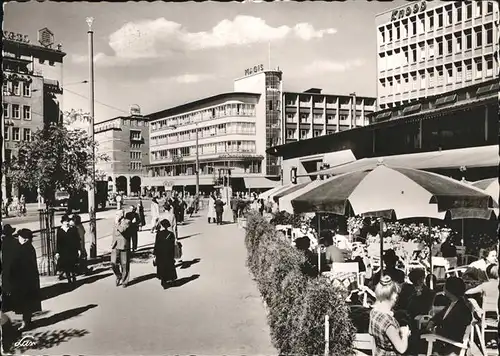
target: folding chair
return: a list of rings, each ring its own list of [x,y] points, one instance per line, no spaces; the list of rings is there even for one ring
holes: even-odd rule
[[[372,335],[371,335],[367,333],[357,333],[354,341],[353,346],[357,353],[357,355],[368,355],[365,353],[361,351],[368,351],[372,354],[370,355],[375,355],[376,353],[375,343]]]
[[[460,342],[455,341],[441,336],[436,334],[425,334],[421,335],[421,339],[428,341],[427,356],[431,356],[433,354],[433,350],[434,342],[439,341],[452,345],[459,348],[460,352],[457,356],[465,356],[470,344],[472,343],[473,337],[473,322],[466,328],[462,341]]]

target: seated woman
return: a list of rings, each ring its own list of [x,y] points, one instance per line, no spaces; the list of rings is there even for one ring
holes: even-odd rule
[[[469,264],[470,269],[471,268],[475,268],[483,271],[486,272],[486,269],[489,265],[498,263],[497,254],[496,248],[493,249],[484,249],[481,254],[481,258],[478,260]]]
[[[482,294],[483,299],[482,308],[487,311],[496,311],[498,316],[498,304],[497,304],[499,296],[498,281],[498,265],[491,265],[487,267],[486,273],[488,278],[488,281],[482,283],[476,287],[470,289],[466,291],[466,295]]]
[[[407,326],[401,327],[396,319],[392,310],[397,300],[400,288],[398,284],[392,280],[389,276],[385,275],[376,286],[375,291],[377,300],[370,313],[369,332],[374,337],[376,351],[375,356],[395,356],[406,352],[408,345],[408,339],[410,335],[410,330]]]
[[[461,278],[455,277],[449,277],[446,281],[444,291],[446,296],[451,302],[449,306],[445,308],[434,316],[429,323],[428,330],[434,333],[452,340],[459,342],[463,340],[464,334],[467,327],[472,322],[472,312],[465,298],[465,283]],[[443,343],[436,343],[437,351],[440,355],[453,355],[457,354],[461,351],[455,346]]]

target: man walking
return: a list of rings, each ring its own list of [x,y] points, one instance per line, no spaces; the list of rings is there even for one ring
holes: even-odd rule
[[[224,205],[227,204],[221,200],[221,196],[219,195],[216,200],[215,203],[215,208],[217,225],[222,225],[222,218],[224,209]]]
[[[130,226],[129,228],[132,248],[133,252],[137,249],[138,245],[138,233],[140,225],[140,218],[136,207],[132,205],[130,208],[130,211],[125,214],[125,219],[130,221]]]
[[[231,200],[230,202],[230,206],[233,214],[233,222],[236,223],[238,218],[238,212],[239,200],[237,195],[234,195]]]
[[[129,277],[130,259],[130,237],[129,233],[130,221],[125,218],[124,210],[118,210],[116,214],[115,223],[113,234],[111,257],[111,262],[113,271],[116,277],[116,286],[127,287]]]

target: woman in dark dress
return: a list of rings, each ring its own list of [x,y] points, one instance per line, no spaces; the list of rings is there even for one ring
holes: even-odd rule
[[[23,321],[20,330],[27,330],[31,325],[33,313],[41,311],[41,304],[40,281],[37,263],[36,252],[31,242],[33,238],[33,234],[31,230],[27,229],[22,229],[18,231],[18,242],[12,245],[10,251],[12,254],[9,258],[8,263],[3,266],[3,280],[2,291],[5,299],[2,308],[2,312],[12,311],[23,316]]]
[[[59,277],[61,280],[64,273],[69,283],[76,283],[76,275],[78,271],[78,265],[81,248],[80,239],[77,229],[69,225],[70,218],[65,214],[61,219],[62,226],[57,230],[56,237],[56,248],[57,268],[61,273]]]
[[[143,200],[139,200],[139,202],[137,206],[137,211],[139,215],[140,221],[139,228],[142,232],[142,228],[146,225],[146,220],[144,208],[142,201]]]
[[[155,263],[157,270],[157,278],[160,279],[162,287],[166,288],[177,279],[177,275],[175,267],[175,246],[176,242],[175,235],[170,229],[170,223],[167,219],[163,219],[160,223],[160,229],[157,233],[154,248]]]

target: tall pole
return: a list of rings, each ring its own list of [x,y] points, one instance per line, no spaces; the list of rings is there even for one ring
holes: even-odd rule
[[[89,126],[89,135],[93,143],[95,138],[94,135],[94,76],[93,33],[92,28],[93,18],[89,16],[86,21],[89,27],[88,32],[88,41],[89,63],[89,109],[90,113]],[[90,225],[90,236],[91,240],[90,257],[93,258],[97,257],[97,241],[96,222],[95,199],[95,146],[93,149],[92,160],[91,183],[88,192],[88,205]]]
[[[6,156],[5,151],[6,147],[5,140],[6,127],[5,126],[5,118],[3,117],[2,116],[1,123],[2,146],[2,153],[1,155],[3,164],[6,168]],[[2,173],[1,184],[2,202],[7,200],[7,192],[6,175],[5,177],[6,170]]]
[[[199,148],[198,129],[198,124],[197,122],[195,127],[196,133],[196,195],[199,195],[199,168],[200,170],[199,163]]]

